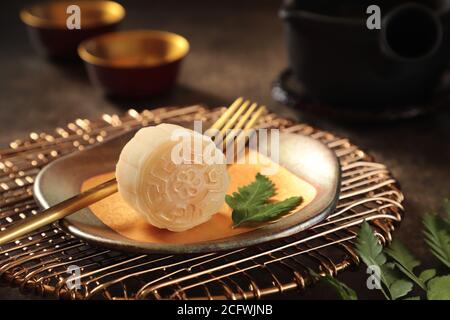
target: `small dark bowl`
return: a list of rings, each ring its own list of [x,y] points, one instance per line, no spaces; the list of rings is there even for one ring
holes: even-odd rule
[[[79,55],[85,63],[91,81],[102,89],[108,95],[116,97],[135,98],[156,95],[169,91],[175,83],[181,62],[189,50],[189,43],[184,37],[170,32],[147,30],[116,32],[103,35],[82,42],[78,49]]]
[[[39,53],[50,58],[63,59],[72,59],[77,57],[77,47],[85,39],[108,32],[114,31],[125,16],[125,9],[118,3],[111,1],[51,1],[21,9],[20,16],[21,20],[26,24],[31,41],[33,45]],[[80,25],[81,29],[69,29],[66,24],[66,20],[71,16],[67,12],[67,8],[72,5],[78,5],[81,12]]]

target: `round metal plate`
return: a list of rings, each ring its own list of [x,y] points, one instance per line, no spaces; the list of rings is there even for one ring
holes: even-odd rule
[[[241,248],[292,235],[308,228],[318,223],[327,217],[335,208],[338,199],[340,183],[340,167],[334,152],[318,141],[309,137],[297,134],[280,133],[279,164],[315,187],[317,191],[315,198],[305,207],[279,220],[248,232],[226,238],[209,241],[181,244],[140,242],[124,237],[104,224],[87,208],[80,211],[62,220],[59,225],[76,236],[96,244],[124,251],[144,253],[186,253],[209,252]],[[34,186],[34,195],[38,203],[44,208],[52,206],[80,192],[83,181],[97,175],[113,171],[122,147],[132,136],[135,132],[130,132],[80,152],[64,157],[53,162],[43,169],[37,177]]]

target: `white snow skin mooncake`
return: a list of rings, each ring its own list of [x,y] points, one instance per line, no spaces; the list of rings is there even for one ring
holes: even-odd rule
[[[190,229],[209,220],[222,207],[229,182],[225,158],[221,150],[217,148],[211,138],[194,131],[173,124],[161,124],[140,129],[122,150],[116,168],[116,176],[119,192],[122,197],[129,205],[146,218],[148,222],[156,227],[178,232]],[[177,157],[183,149],[183,162]],[[192,140],[200,143],[193,148]],[[215,161],[210,161],[212,153]],[[186,158],[186,149],[188,154]]]

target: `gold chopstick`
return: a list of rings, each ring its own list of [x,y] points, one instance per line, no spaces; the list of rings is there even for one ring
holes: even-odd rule
[[[28,218],[13,225],[2,232],[0,232],[0,245],[7,243],[39,228],[52,223],[103,199],[114,193],[118,190],[116,178],[115,178],[79,194],[55,205],[30,218]]]

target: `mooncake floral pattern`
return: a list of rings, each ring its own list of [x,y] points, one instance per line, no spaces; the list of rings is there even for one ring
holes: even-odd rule
[[[223,202],[223,196],[228,184],[228,180],[225,165],[209,165],[204,163],[192,164],[174,164],[171,159],[171,152],[173,144],[169,143],[163,146],[153,154],[158,158],[151,157],[143,168],[141,178],[142,189],[146,196],[144,205],[146,210],[151,213],[152,224],[157,226],[171,224],[171,230],[176,230],[188,228],[194,223],[207,221],[211,215],[206,208],[216,205],[218,210]]]

